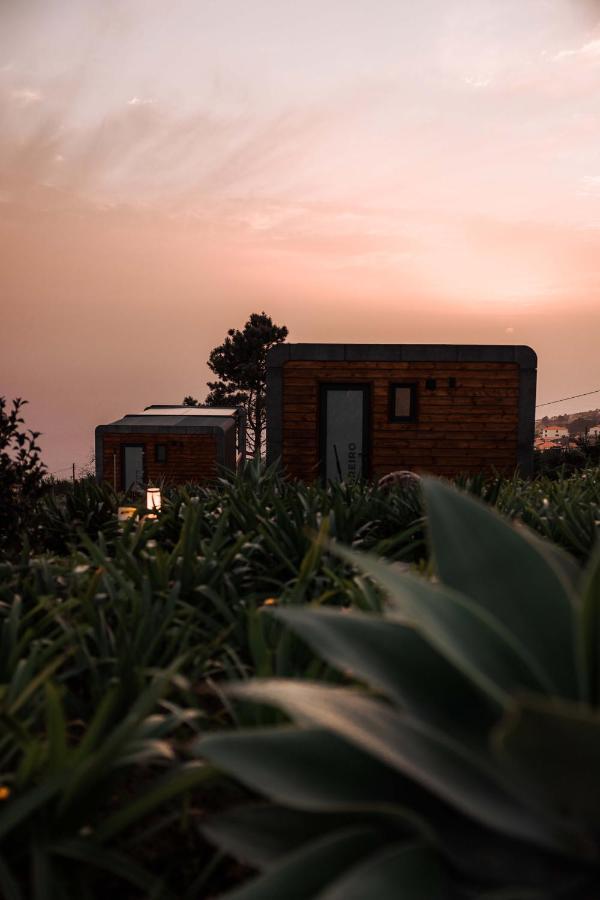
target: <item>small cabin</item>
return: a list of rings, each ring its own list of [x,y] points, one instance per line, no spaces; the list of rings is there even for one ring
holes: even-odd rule
[[[399,469],[448,476],[462,473],[532,471],[537,358],[533,350],[527,346],[372,344],[280,344],[269,352],[267,360],[267,461],[280,460],[286,474],[302,480],[344,480],[350,477],[377,479]]]
[[[115,490],[127,491],[134,485],[201,483],[209,481],[217,475],[219,465],[235,471],[245,452],[245,415],[243,409],[156,405],[147,407],[141,412],[129,414],[112,423],[98,426],[95,431],[96,469],[97,480],[110,482]]]

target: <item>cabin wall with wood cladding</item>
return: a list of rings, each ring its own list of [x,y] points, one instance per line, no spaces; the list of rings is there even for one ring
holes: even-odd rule
[[[120,491],[122,484],[122,447],[127,444],[144,446],[144,480],[158,484],[163,482],[172,484],[199,483],[211,480],[217,473],[217,443],[215,435],[209,435],[141,433],[104,433],[103,438],[103,466],[104,480],[115,486],[114,480],[116,476],[116,489]],[[162,445],[167,448],[166,462],[161,463],[156,460],[156,445]]]
[[[319,385],[330,382],[369,384],[371,397],[370,450],[370,477],[378,478],[394,470],[402,469],[444,475],[497,470],[504,473],[512,473],[517,465],[519,386],[519,365],[515,362],[423,362],[312,361],[290,360],[283,363],[283,384],[282,462],[289,475],[305,480],[318,478],[319,452]],[[396,382],[417,383],[417,420],[413,422],[390,422],[390,385]],[[436,379],[436,389],[427,389],[426,381]],[[455,379],[455,387],[450,387],[450,379]]]

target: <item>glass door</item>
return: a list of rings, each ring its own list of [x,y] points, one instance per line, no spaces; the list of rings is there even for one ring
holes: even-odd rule
[[[367,450],[369,419],[368,414],[369,386],[358,384],[322,384],[320,395],[320,422],[321,428],[320,457],[322,478],[326,481],[343,481],[353,478],[366,477],[368,470],[368,457]]]
[[[123,450],[123,489],[127,492],[134,484],[144,485],[144,449],[143,445],[124,445]]]

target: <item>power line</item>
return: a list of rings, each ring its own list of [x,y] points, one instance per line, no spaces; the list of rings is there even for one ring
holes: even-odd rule
[[[536,409],[545,406],[550,405],[572,399],[574,399],[598,393],[600,393],[600,388],[594,390],[577,395],[573,395],[569,397],[562,398],[558,400],[550,401],[540,404],[536,405]]]

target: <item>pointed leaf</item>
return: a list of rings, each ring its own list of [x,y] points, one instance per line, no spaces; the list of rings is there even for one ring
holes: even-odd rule
[[[590,700],[596,708],[600,703],[600,548],[598,548],[593,556],[585,573],[582,600],[582,637]]]
[[[391,613],[386,618],[393,619],[399,616],[417,626],[432,646],[482,692],[487,694],[497,709],[507,704],[511,693],[523,689],[552,692],[552,683],[529,650],[492,615],[465,596],[443,586],[434,585],[423,578],[410,575],[370,555],[335,546],[334,552],[375,579],[388,594]]]
[[[456,666],[419,632],[406,623],[389,621],[377,616],[354,612],[312,608],[282,608],[272,613],[304,638],[316,652],[334,666],[366,682],[422,719],[444,730],[453,730],[487,743],[487,735],[501,713],[502,707]],[[364,555],[342,551],[345,557],[377,577],[370,565],[371,558]],[[399,577],[389,569],[391,580]]]
[[[449,889],[447,880],[440,865],[439,858],[427,845],[392,846],[381,853],[370,857],[336,880],[332,886],[319,895],[319,900],[365,900],[370,897],[379,900],[424,900],[449,900]]]
[[[361,749],[387,763],[474,819],[497,830],[544,846],[561,847],[565,838],[557,833],[555,822],[539,820],[511,792],[510,782],[492,769],[484,766],[480,760],[463,747],[420,722],[407,716],[401,716],[386,704],[349,690],[281,679],[252,682],[232,688],[234,695],[279,706],[300,723],[308,723],[329,729]]]
[[[360,825],[355,813],[329,813],[294,810],[274,804],[261,803],[242,806],[210,817],[201,830],[210,840],[229,854],[256,868],[262,869],[279,862],[281,858],[324,835],[342,829]]]
[[[581,584],[582,570],[576,559],[562,547],[534,531],[529,527],[518,521],[514,523],[518,534],[534,546],[537,550],[559,573],[573,592],[572,600],[577,600],[577,593]]]
[[[530,784],[537,787],[550,808],[554,807],[567,817],[571,816],[575,820],[583,820],[600,827],[600,714],[578,704],[551,703],[538,699],[521,699],[507,715],[495,734],[494,745],[501,759]]]
[[[529,649],[557,693],[567,697],[578,697],[582,685],[576,662],[576,636],[573,598],[567,581],[559,569],[516,529],[477,499],[453,489],[441,481],[425,479],[424,488],[433,555],[439,575],[444,583],[474,600],[503,624],[523,646]]]
[[[195,744],[195,751],[226,771],[251,788],[269,796],[277,801],[299,809],[334,811],[355,807],[418,806],[424,795],[420,788],[378,759],[323,728],[281,728],[255,729],[244,732],[208,736]]]
[[[270,868],[261,876],[229,894],[227,900],[313,900],[316,894],[359,859],[374,851],[381,845],[382,837],[376,830],[355,828],[331,834],[302,847],[285,858],[277,865]]]

